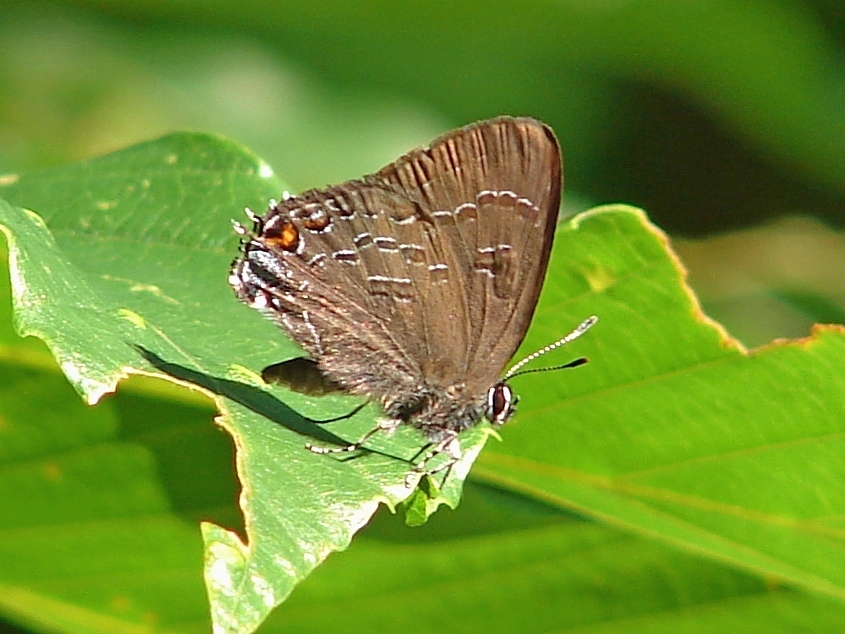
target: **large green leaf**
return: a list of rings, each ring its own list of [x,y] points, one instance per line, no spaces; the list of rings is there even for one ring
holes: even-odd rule
[[[4,362],[0,371],[0,535],[0,613],[43,632],[133,632],[158,626],[169,630],[207,632],[210,626],[202,575],[202,543],[197,524],[201,517],[240,527],[236,505],[237,487],[231,468],[233,448],[210,424],[213,409],[165,402],[124,392],[92,408],[85,405],[57,371],[33,370]]]
[[[830,327],[803,343],[779,344],[749,356],[699,310],[663,237],[639,211],[619,206],[595,210],[560,226],[541,304],[524,348],[531,351],[555,339],[590,314],[600,315],[600,324],[568,348],[571,355],[587,354],[593,363],[579,370],[522,377],[514,382],[523,399],[518,419],[503,429],[504,443],[493,443],[475,473],[497,483],[721,560],[841,598],[841,539],[834,521],[842,506],[837,485],[837,436],[843,424],[842,332]],[[18,323],[22,332],[44,338],[73,384],[92,402],[129,372],[143,372],[177,380],[212,395],[237,443],[247,544],[233,531],[205,523],[206,573],[214,622],[224,631],[250,631],[332,550],[342,549],[382,502],[394,505],[410,493],[404,485],[408,462],[420,444],[412,430],[373,440],[374,451],[344,462],[304,451],[305,440],[331,441],[337,437],[309,421],[347,412],[355,402],[345,397],[308,398],[263,385],[256,373],[267,364],[300,354],[272,325],[235,301],[226,285],[227,266],[237,247],[228,222],[244,204],[259,208],[282,189],[266,165],[234,145],[210,136],[176,135],[89,162],[5,182],[0,194],[42,216],[1,204],[0,221],[8,233]],[[465,440],[466,456],[441,498],[455,505],[461,480],[484,440],[483,428]],[[377,413],[371,408],[331,429],[344,438],[356,438],[370,428]],[[424,499],[423,516],[438,502]]]
[[[305,451],[305,441],[337,442],[341,439],[310,421],[341,415],[356,405],[349,397],[307,398],[265,386],[257,374],[265,365],[301,354],[272,324],[235,300],[226,282],[228,264],[236,253],[237,239],[229,223],[245,204],[259,208],[283,189],[266,164],[228,141],[202,135],[174,135],[99,159],[28,177],[4,179],[3,195],[39,211],[40,215],[0,202],[0,220],[8,233],[16,318],[21,334],[38,336],[46,342],[73,385],[92,403],[114,388],[119,379],[134,371],[165,376],[212,394],[224,415],[220,422],[236,436],[248,546],[233,532],[208,523],[203,527],[207,553],[206,577],[216,623],[235,631],[247,631],[261,622],[271,608],[332,551],[345,548],[355,531],[363,526],[381,502],[394,505],[412,493],[404,481],[421,441],[412,430],[401,430],[392,437],[372,440],[372,450],[350,460],[337,460]],[[461,440],[465,453],[438,495],[424,500],[422,515],[432,512],[440,502],[457,505],[461,482],[487,434],[480,428]],[[345,437],[356,439],[375,425],[376,408],[370,406],[343,428]]]
[[[16,369],[6,363],[0,373],[0,491],[0,613],[41,632],[129,633],[159,631],[200,634],[210,627],[201,579],[201,540],[195,524],[198,516],[232,522],[236,507],[227,442],[209,424],[209,410],[166,403],[122,391],[93,408],[85,406],[56,372]],[[584,522],[531,500],[471,485],[458,513],[439,514],[424,529],[406,530],[397,519],[382,513],[347,552],[328,559],[261,628],[261,632],[427,632],[436,629],[495,632],[530,631],[622,632],[661,631],[835,631],[845,620],[845,606],[780,587],[761,579],[605,526]]]
[[[544,510],[540,503],[471,485],[460,509],[456,513],[438,514],[427,526],[410,534],[396,532],[381,516],[357,538],[351,549],[328,560],[266,623],[286,632],[516,632],[732,632],[837,631],[845,621],[845,607],[836,601],[810,596],[635,535]]]
[[[774,342],[749,354],[702,314],[692,295],[683,290],[681,268],[665,251],[662,236],[644,230],[637,215],[605,212],[582,217],[580,232],[559,232],[555,253],[567,253],[569,275],[560,270],[548,281],[527,347],[552,337],[550,315],[584,310],[588,302],[603,319],[579,345],[594,362],[568,377],[533,376],[531,388],[519,386],[526,399],[518,421],[502,430],[503,443],[495,443],[482,456],[474,473],[487,480],[745,568],[845,600],[845,536],[840,525],[845,502],[840,484],[845,475],[845,329],[842,325],[818,326],[806,340]],[[580,283],[582,294],[572,291]]]

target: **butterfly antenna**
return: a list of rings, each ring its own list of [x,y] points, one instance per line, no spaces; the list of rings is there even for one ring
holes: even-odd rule
[[[533,373],[545,372],[577,367],[588,363],[588,359],[585,357],[580,357],[570,362],[560,365],[522,370],[508,376],[508,380],[518,376]]]
[[[571,332],[562,338],[529,355],[520,361],[509,370],[502,381],[507,381],[517,375],[517,373],[521,374],[533,372],[553,370],[582,365],[588,361],[584,357],[560,366],[519,372],[525,365],[550,352],[564,345],[573,341],[582,335],[594,325],[598,320],[598,316],[591,316],[585,320]]]

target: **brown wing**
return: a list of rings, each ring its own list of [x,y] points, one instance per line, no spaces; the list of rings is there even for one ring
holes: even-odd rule
[[[429,149],[415,150],[368,179],[398,185],[419,205],[420,215],[433,223],[442,251],[448,252],[448,291],[424,297],[425,339],[434,342],[429,355],[421,360],[425,374],[447,386],[474,376],[473,384],[467,383],[469,393],[483,393],[498,378],[523,339],[535,309],[547,267],[560,203],[562,176],[559,146],[551,129],[534,119],[502,117],[456,130],[436,140]]]
[[[558,146],[550,129],[535,120],[504,117],[458,129],[434,141],[430,148],[413,151],[374,175],[323,190],[313,190],[280,203],[263,218],[258,236],[248,241],[232,279],[241,298],[266,307],[296,341],[309,352],[329,376],[356,392],[383,399],[397,393],[414,393],[424,385],[443,387],[463,382],[479,396],[496,380],[520,343],[530,322],[546,269],[560,199],[560,162]]]
[[[402,248],[396,237],[391,235],[391,217],[413,207],[405,197],[381,187],[374,188],[355,181],[323,190],[312,190],[271,207],[267,214],[257,222],[257,234],[244,242],[243,256],[234,266],[231,281],[241,299],[258,307],[275,320],[307,351],[329,377],[352,391],[383,400],[389,393],[411,393],[421,384],[422,373],[416,339],[404,328],[402,303],[413,304],[415,287],[406,276],[407,265],[402,265],[399,256],[418,257],[416,249]]]

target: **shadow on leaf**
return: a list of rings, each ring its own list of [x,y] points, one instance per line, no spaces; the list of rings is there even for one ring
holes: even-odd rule
[[[189,382],[233,401],[261,416],[290,430],[319,442],[340,445],[347,445],[348,441],[320,427],[322,423],[338,420],[337,418],[327,421],[316,421],[303,416],[268,393],[256,387],[239,382],[211,376],[171,362],[166,361],[151,351],[139,345],[132,346],[143,356],[145,360],[158,370],[179,380]],[[356,413],[361,408],[356,408],[352,414]]]

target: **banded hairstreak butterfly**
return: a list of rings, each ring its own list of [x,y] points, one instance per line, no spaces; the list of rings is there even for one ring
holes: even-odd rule
[[[377,427],[357,442],[340,448],[307,447],[318,454],[357,449],[374,433],[410,423],[429,441],[411,475],[448,469],[461,455],[457,436],[485,418],[494,425],[501,425],[513,415],[517,400],[507,382],[529,361],[582,335],[597,319],[591,316],[567,336],[522,361],[502,378],[503,370],[522,341],[534,313],[550,255],[560,201],[562,182],[560,148],[550,127],[530,118],[499,117],[454,130],[433,141],[429,147],[413,150],[376,173],[357,180],[272,201],[263,217],[246,210],[253,228],[234,223],[242,237],[240,256],[233,263],[229,280],[239,299],[270,317],[307,352],[324,385],[378,401],[386,416]],[[434,469],[428,468],[435,456],[446,453],[447,459]],[[587,361],[579,359],[562,367],[573,367]]]

